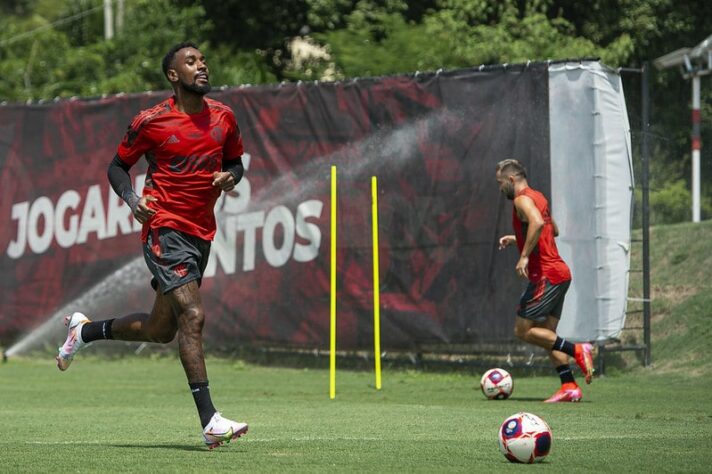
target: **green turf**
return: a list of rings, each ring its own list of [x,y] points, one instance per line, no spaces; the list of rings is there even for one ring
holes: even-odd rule
[[[583,403],[550,405],[539,402],[557,387],[556,377],[517,377],[513,400],[487,402],[479,391],[477,378],[460,373],[384,372],[383,390],[375,391],[371,373],[342,371],[337,374],[337,399],[328,399],[328,371],[256,367],[220,359],[208,360],[214,401],[226,416],[250,422],[250,433],[235,442],[211,452],[202,447],[196,412],[178,361],[172,358],[128,358],[113,360],[80,356],[68,372],[59,374],[51,360],[13,359],[0,366],[0,455],[2,472],[225,472],[233,470],[248,472],[489,472],[709,472],[709,441],[712,437],[712,381],[679,374],[664,376],[647,373],[600,378],[584,389]],[[553,428],[553,451],[542,465],[510,465],[498,451],[496,434],[501,421],[519,410],[541,415]]]

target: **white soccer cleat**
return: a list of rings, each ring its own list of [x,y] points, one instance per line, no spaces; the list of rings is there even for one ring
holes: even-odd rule
[[[221,445],[225,442],[227,443],[247,433],[248,429],[248,425],[223,418],[218,411],[213,416],[208,424],[203,431],[203,436],[205,444],[211,449],[215,448]]]
[[[70,316],[65,316],[64,323],[68,328],[68,334],[63,346],[59,348],[59,353],[56,359],[59,370],[64,371],[68,369],[72,361],[74,356],[80,349],[86,345],[81,338],[81,332],[82,326],[90,321],[85,315],[79,312],[75,312]]]

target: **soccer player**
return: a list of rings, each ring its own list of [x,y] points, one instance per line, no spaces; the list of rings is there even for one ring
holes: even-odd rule
[[[499,240],[500,250],[516,243],[520,256],[515,268],[518,275],[529,280],[528,286],[520,298],[515,325],[515,334],[519,339],[546,349],[561,381],[561,388],[545,402],[581,401],[582,391],[576,383],[567,358],[572,356],[583,373],[587,384],[591,383],[593,368],[591,343],[575,344],[560,338],[556,332],[566,293],[571,282],[571,274],[567,265],[559,255],[554,238],[558,236],[558,228],[549,211],[548,202],[542,193],[528,186],[525,168],[516,160],[508,159],[497,163],[496,177],[500,190],[513,204],[512,220],[515,234],[502,236]]]
[[[205,315],[199,289],[216,228],[213,208],[221,192],[230,192],[240,180],[244,171],[241,158],[243,151],[241,135],[232,110],[226,105],[204,96],[211,90],[207,61],[194,43],[184,42],[172,47],[163,58],[162,68],[175,93],[172,97],[135,115],[108,169],[108,178],[114,191],[128,204],[134,216],[143,226],[141,235],[144,259],[153,276],[151,283],[156,293],[152,312],[131,314],[118,318],[92,322],[84,314],[77,312],[64,318],[69,334],[56,359],[60,371],[67,370],[77,352],[89,342],[104,339],[169,343],[177,334],[179,355],[195,402],[203,429],[203,441],[211,449],[247,433],[248,425],[223,418],[211,401],[202,343],[202,331]],[[149,165],[142,197],[137,196],[132,188],[129,169],[144,155]]]

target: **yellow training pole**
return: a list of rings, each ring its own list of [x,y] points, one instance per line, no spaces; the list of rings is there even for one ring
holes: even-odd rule
[[[372,226],[373,248],[373,294],[374,316],[374,353],[376,384],[376,389],[381,390],[381,361],[380,338],[380,299],[379,266],[378,223],[377,178],[373,175],[371,180],[372,190]]]
[[[331,263],[330,286],[330,399],[335,399],[335,394],[336,344],[336,214],[336,178],[336,166],[331,166],[331,250],[330,257]]]

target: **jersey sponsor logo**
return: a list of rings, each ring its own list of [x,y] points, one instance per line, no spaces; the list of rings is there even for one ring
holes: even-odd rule
[[[220,162],[222,161],[219,153],[214,153],[216,154],[204,155],[174,156],[169,165],[169,170],[173,173],[179,174],[181,173],[205,171],[212,172],[221,170]]]
[[[175,136],[177,135],[173,134],[168,138],[167,143],[169,144],[173,144],[178,143],[181,141]]]

